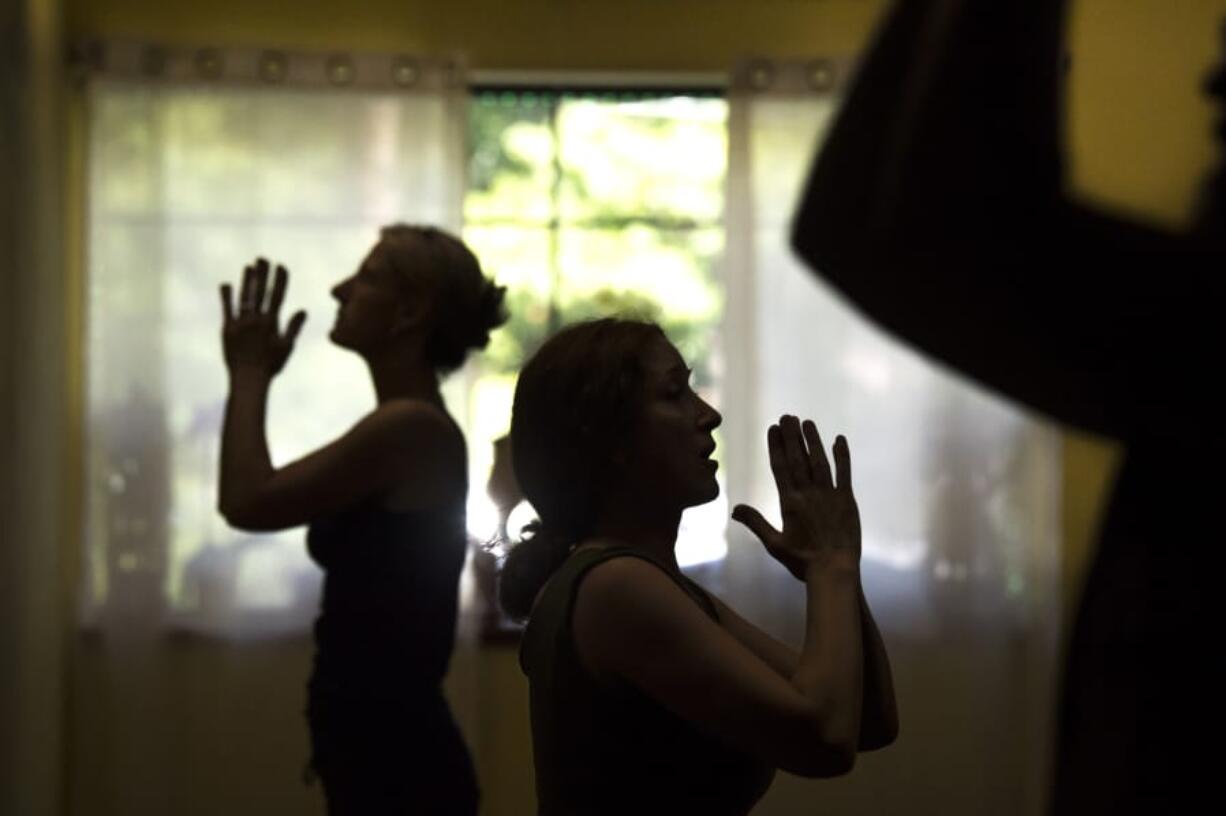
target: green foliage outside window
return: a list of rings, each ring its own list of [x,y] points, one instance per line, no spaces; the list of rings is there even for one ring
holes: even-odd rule
[[[488,271],[509,287],[510,321],[494,338],[484,360],[485,372],[512,375],[551,332],[570,322],[613,314],[631,315],[658,321],[695,367],[698,383],[710,383],[712,336],[724,304],[714,265],[723,248],[722,216],[726,151],[726,103],[721,99],[678,95],[584,94],[490,91],[476,94],[470,109],[469,191],[465,203],[465,236]]]

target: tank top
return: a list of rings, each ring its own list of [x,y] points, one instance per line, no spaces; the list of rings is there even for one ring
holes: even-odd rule
[[[438,687],[446,672],[454,644],[458,580],[466,555],[465,509],[462,499],[430,510],[403,512],[384,509],[376,496],[354,508],[311,523],[306,541],[310,555],[325,571],[320,614],[315,624],[316,656],[311,685],[312,694],[387,701],[403,700],[409,690]]]
[[[662,569],[717,623],[718,613],[708,594],[687,578],[675,576],[649,555],[623,548],[593,548],[574,551],[547,583],[527,625],[519,657],[530,686],[530,709],[539,811],[542,816],[605,814],[691,813],[704,815],[747,814],[769,787],[775,768],[704,733],[627,683],[613,688],[592,676],[579,660],[570,625],[578,587],[588,570],[615,557],[639,557]]]

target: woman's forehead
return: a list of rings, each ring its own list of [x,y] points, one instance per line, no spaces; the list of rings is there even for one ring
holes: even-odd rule
[[[375,245],[365,257],[359,270],[374,278],[385,281],[394,282],[396,278],[396,266],[393,254],[382,240]]]
[[[688,371],[688,367],[677,349],[666,339],[661,335],[650,344],[644,352],[643,361],[645,369],[653,375],[663,377],[678,374],[684,374]]]

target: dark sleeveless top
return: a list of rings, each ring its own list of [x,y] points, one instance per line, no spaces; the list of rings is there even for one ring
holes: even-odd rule
[[[314,628],[317,647],[311,693],[392,702],[403,700],[410,689],[437,688],[446,673],[454,642],[459,577],[466,555],[465,509],[462,500],[435,510],[404,512],[386,510],[373,498],[352,509],[312,523],[307,536],[308,552],[325,571],[321,611]]]
[[[520,663],[530,683],[530,706],[539,811],[542,816],[560,815],[680,813],[710,815],[748,813],[769,787],[775,768],[704,734],[627,683],[614,689],[594,678],[580,662],[572,635],[571,622],[577,589],[584,575],[597,564],[616,557],[639,557],[662,568],[712,619],[719,620],[714,604],[703,590],[687,578],[678,579],[648,555],[622,548],[582,549],[571,554],[547,584],[532,613],[521,646]]]

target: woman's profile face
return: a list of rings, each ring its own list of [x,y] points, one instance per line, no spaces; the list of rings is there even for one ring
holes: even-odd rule
[[[712,432],[721,422],[721,415],[700,397],[690,386],[691,372],[679,353],[668,341],[661,337],[643,352],[644,384],[642,411],[625,464],[627,484],[653,502],[659,501],[682,508],[705,503],[718,497],[719,487],[715,478],[717,463],[710,458],[715,448]]]
[[[407,313],[405,286],[390,262],[389,249],[384,241],[379,241],[364,259],[356,272],[333,287],[332,294],[339,304],[335,323],[329,335],[330,339],[338,345],[361,353],[371,351],[390,341]]]

